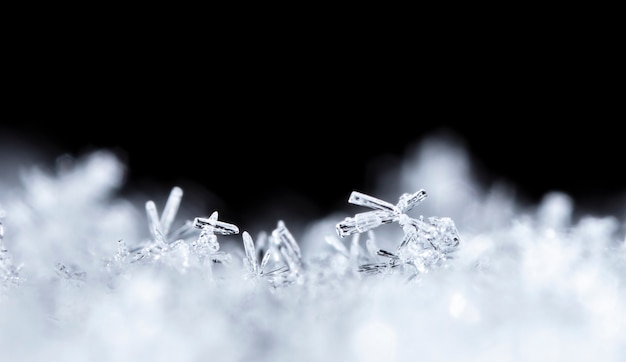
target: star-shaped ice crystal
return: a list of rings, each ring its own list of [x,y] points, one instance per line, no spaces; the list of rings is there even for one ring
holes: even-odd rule
[[[359,213],[352,217],[348,217],[336,225],[337,233],[342,237],[353,234],[366,232],[384,224],[396,222],[403,228],[404,238],[394,252],[379,249],[375,254],[388,258],[388,263],[367,263],[360,266],[359,270],[368,273],[382,272],[400,266],[413,266],[412,270],[421,273],[425,272],[429,267],[449,258],[449,254],[455,251],[460,243],[460,239],[455,225],[451,218],[445,217],[430,217],[425,219],[421,216],[417,219],[409,217],[406,213],[413,208],[427,197],[426,191],[422,189],[412,194],[406,193],[400,196],[398,203],[394,205],[380,199],[354,191],[350,196],[348,202],[373,209],[373,211]]]
[[[336,225],[338,235],[344,237],[356,233],[361,233],[372,229],[384,224],[402,221],[401,217],[420,203],[427,197],[426,191],[422,189],[412,194],[406,193],[400,196],[398,203],[395,205],[374,197],[355,191],[351,193],[348,202],[357,205],[368,207],[375,210],[356,214],[354,217],[348,217]]]

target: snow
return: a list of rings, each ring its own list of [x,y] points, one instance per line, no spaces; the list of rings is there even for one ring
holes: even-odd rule
[[[462,147],[446,139],[432,138],[421,141],[396,169],[380,177],[380,186],[371,197],[392,202],[401,195],[425,189],[429,197],[394,220],[349,236],[337,234],[337,224],[365,210],[355,205],[351,216],[339,211],[308,223],[305,231],[295,236],[281,220],[276,220],[276,229],[261,233],[212,233],[221,226],[235,231],[237,220],[206,219],[207,215],[196,215],[209,226],[198,227],[175,212],[185,208],[185,191],[175,186],[160,218],[157,205],[150,199],[139,205],[114,193],[123,184],[126,165],[105,149],[74,159],[67,156],[54,173],[36,167],[4,170],[0,182],[0,293],[0,360],[5,361],[337,361],[557,361],[626,361],[626,205],[612,215],[599,216],[578,212],[575,198],[561,192],[549,192],[538,205],[522,204],[510,184],[481,185],[473,176],[472,158]],[[369,274],[356,269],[363,260],[385,263],[389,260],[376,250],[395,251],[407,231],[394,221],[421,220],[420,216],[453,219],[461,241],[457,249],[440,263],[407,270]],[[214,242],[231,241],[229,245],[201,255],[200,234]],[[13,172],[22,172],[20,185],[12,184]],[[422,248],[411,255],[425,255]]]

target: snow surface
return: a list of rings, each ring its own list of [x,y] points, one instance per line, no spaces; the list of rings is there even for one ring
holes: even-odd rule
[[[0,259],[0,361],[402,361],[626,361],[626,205],[609,216],[586,215],[569,195],[556,191],[548,193],[537,206],[517,198],[514,185],[503,183],[484,185],[476,181],[472,160],[462,145],[436,136],[417,143],[398,168],[379,175],[375,197],[394,203],[402,193],[426,189],[430,196],[408,213],[412,216],[452,217],[462,240],[456,254],[444,264],[408,281],[400,274],[363,275],[354,271],[352,261],[327,242],[328,237],[337,237],[335,226],[350,214],[340,211],[310,222],[304,232],[293,235],[302,252],[299,276],[290,283],[273,287],[266,277],[248,273],[242,235],[216,235],[231,262],[213,264],[209,273],[193,254],[199,246],[183,242],[162,255],[154,252],[140,262],[131,262],[133,249],[140,248],[151,236],[143,205],[115,194],[124,182],[125,165],[106,149],[74,159],[66,155],[53,172],[15,162],[14,167],[4,169],[0,179],[0,219],[5,250]],[[402,240],[402,228],[393,223],[374,229],[379,248],[391,250]],[[192,220],[184,196],[172,230]],[[185,240],[194,241],[198,234],[190,230]],[[256,243],[268,235],[249,234]],[[349,250],[353,238],[339,239]],[[364,250],[367,235],[361,234],[358,241]],[[20,183],[13,183],[14,173],[20,173]],[[360,206],[353,206],[354,213],[365,211]],[[207,217],[212,210],[194,216]]]

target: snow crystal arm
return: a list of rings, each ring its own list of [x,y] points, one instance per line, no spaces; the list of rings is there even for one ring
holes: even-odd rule
[[[353,190],[350,196],[348,202],[354,204],[371,208],[376,211],[372,211],[356,214],[354,218],[349,217],[336,225],[337,233],[342,237],[356,233],[361,233],[377,227],[383,224],[401,220],[405,212],[410,210],[425,199],[427,195],[426,191],[422,189],[412,194],[406,193],[400,196],[398,204],[394,205],[382,200]]]
[[[403,228],[404,236],[402,241],[397,250],[399,252],[404,248],[405,248],[410,245],[417,245],[418,236],[417,231],[417,229],[412,225],[404,225]]]
[[[263,272],[265,267],[270,259],[271,253],[272,252],[268,249],[263,256],[260,266],[261,273],[262,272]]]
[[[391,259],[396,260],[399,258],[398,256],[388,251],[381,249],[377,251],[377,255],[383,256]]]
[[[251,268],[253,273],[258,273],[258,262],[256,256],[255,247],[252,238],[248,232],[244,231],[242,235],[244,246],[246,257]]]
[[[145,205],[150,233],[155,240],[159,239],[157,235],[163,235],[159,218],[155,203],[152,201],[147,201]]]
[[[301,268],[300,269],[301,262],[300,258],[295,254],[294,250],[285,244],[282,244],[279,249],[281,254],[286,262],[290,272],[294,275],[299,279],[300,278]]]
[[[170,229],[176,215],[178,211],[182,198],[183,192],[180,187],[174,187],[171,191],[169,195],[168,199],[162,213],[160,221],[161,226],[163,235],[168,235]]]
[[[367,212],[356,214],[354,218],[348,217],[336,225],[337,233],[342,237],[356,233],[361,233],[372,229],[384,224],[393,222],[396,215],[386,211],[371,211]]]
[[[196,217],[194,220],[193,226],[198,229],[204,229],[209,228],[214,234],[228,235],[239,234],[239,229],[236,225],[224,222],[217,220],[217,211],[215,211],[210,218],[204,218]]]
[[[276,229],[273,230],[272,234],[275,239],[280,246],[281,242],[283,244],[290,248],[298,259],[301,259],[301,254],[300,249],[295,239],[286,227],[285,223],[281,220],[280,220]]]
[[[353,204],[367,207],[378,210],[385,211],[393,213],[400,213],[400,211],[395,205],[374,197],[355,191],[353,191],[350,196],[348,202]]]
[[[357,270],[359,272],[370,274],[382,273],[384,270],[388,269],[389,265],[390,264],[384,263],[367,263],[369,264],[364,264],[360,266]]]
[[[268,236],[267,232],[263,231],[262,231],[257,235],[255,247],[257,255],[257,259],[262,259],[269,250],[268,243]]]
[[[395,206],[399,209],[404,213],[409,211],[424,200],[428,196],[425,190],[422,189],[412,194],[406,193],[400,196],[398,204]]]

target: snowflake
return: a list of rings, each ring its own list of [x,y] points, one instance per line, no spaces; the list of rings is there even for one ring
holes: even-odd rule
[[[371,231],[381,225],[396,222],[402,227],[404,234],[403,240],[394,252],[380,249],[376,251],[377,255],[387,258],[387,262],[369,262],[359,265],[358,270],[367,274],[386,273],[397,267],[408,267],[411,278],[418,274],[427,272],[430,267],[437,265],[450,258],[450,254],[456,251],[460,243],[458,232],[452,219],[447,217],[412,218],[405,214],[428,197],[426,191],[422,189],[412,194],[405,193],[400,196],[398,203],[394,205],[383,200],[355,191],[350,196],[348,202],[357,205],[368,207],[375,210],[356,214],[354,217],[348,217],[336,225],[336,231],[340,237]]]

